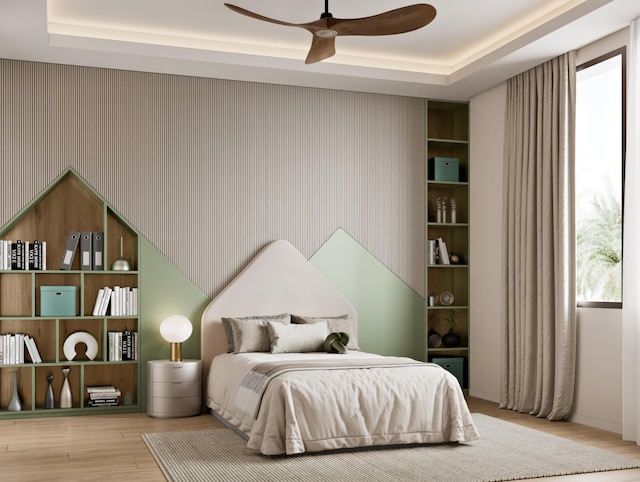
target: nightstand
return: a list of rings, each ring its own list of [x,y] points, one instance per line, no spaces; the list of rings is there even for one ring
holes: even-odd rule
[[[147,401],[147,412],[149,416],[160,418],[171,418],[197,415],[202,412],[201,377],[201,360],[185,360],[178,362],[166,360],[147,361],[147,380],[148,384]]]

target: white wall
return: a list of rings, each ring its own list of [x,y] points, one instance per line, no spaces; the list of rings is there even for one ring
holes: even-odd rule
[[[578,312],[577,341],[577,367],[574,406],[572,421],[622,434],[622,310],[580,308]]]
[[[501,236],[503,145],[506,84],[502,84],[471,99],[471,144],[470,148],[472,163],[471,188],[471,274],[471,348],[472,358],[470,395],[497,402],[500,398],[501,302]],[[621,434],[622,376],[622,324],[621,310],[580,308],[578,312],[576,389],[572,421],[616,432]],[[577,63],[579,64],[625,45],[627,34],[625,30],[577,51]]]
[[[503,84],[472,99],[470,106],[470,154],[471,158],[470,175],[470,262],[470,318],[473,322],[470,332],[471,363],[470,368],[470,395],[497,402],[500,394],[500,362],[501,274],[502,198],[502,149],[504,133],[504,116],[506,88]]]

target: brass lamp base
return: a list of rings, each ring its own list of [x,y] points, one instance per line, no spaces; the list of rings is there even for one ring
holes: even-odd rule
[[[182,361],[182,343],[170,343],[171,356],[170,359],[173,362],[177,362]]]

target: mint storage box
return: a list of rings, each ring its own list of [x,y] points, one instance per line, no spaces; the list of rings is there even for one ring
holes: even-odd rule
[[[439,365],[454,375],[457,379],[461,387],[463,387],[464,371],[464,357],[443,357],[439,358],[433,357],[432,362]]]
[[[433,157],[428,159],[428,179],[438,181],[446,181],[459,182],[459,171],[458,158],[437,157]]]
[[[76,316],[76,286],[40,286],[40,300],[41,304],[40,311],[40,316]]]

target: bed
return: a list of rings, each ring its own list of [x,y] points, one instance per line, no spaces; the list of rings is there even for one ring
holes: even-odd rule
[[[205,384],[205,402],[211,413],[245,437],[248,447],[267,455],[284,455],[375,446],[472,441],[479,437],[457,379],[439,366],[402,357],[390,357],[364,352],[358,346],[357,313],[351,304],[287,241],[279,240],[268,244],[249,264],[204,310],[201,325],[201,351]],[[348,333],[347,353],[337,353],[333,347],[323,344],[328,333]]]

